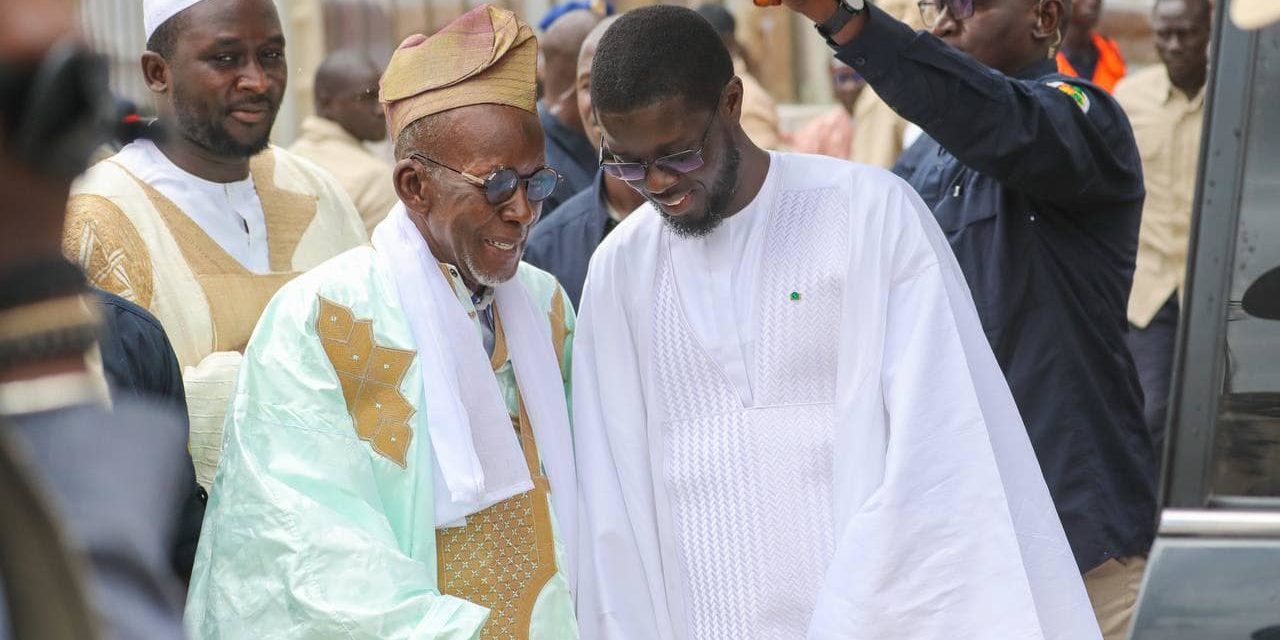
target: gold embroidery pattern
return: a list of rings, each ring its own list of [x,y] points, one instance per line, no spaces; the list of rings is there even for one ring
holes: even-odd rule
[[[549,563],[537,550],[539,538],[550,540],[549,521],[544,529],[538,511],[547,509],[547,493],[541,486],[531,491],[511,498],[468,517],[465,526],[437,530],[439,580],[441,592],[489,608],[490,615],[481,632],[480,640],[527,640],[534,603],[543,586],[555,573],[554,556]]]
[[[557,284],[549,312],[549,318],[555,355],[560,365],[562,376],[567,378],[569,374],[564,352],[564,348],[568,332],[563,288]]]
[[[368,442],[374,451],[403,468],[407,467],[406,456],[413,434],[407,422],[416,411],[400,391],[400,386],[415,355],[415,351],[381,346],[374,343],[372,319],[356,319],[351,309],[320,296],[316,322],[317,331],[326,354],[338,376],[346,404],[359,438]]]
[[[213,351],[243,351],[266,305],[278,289],[299,273],[286,271],[277,273],[256,274],[246,269],[220,246],[193,220],[178,208],[176,204],[148,184],[131,175],[147,196],[177,243],[188,266],[196,277],[208,302],[214,332]]]
[[[115,203],[102,196],[84,194],[74,196],[69,200],[63,242],[63,252],[68,259],[82,266],[92,286],[114,293],[145,308],[150,308],[154,291],[153,274],[148,250],[131,221]]]
[[[512,420],[519,436],[535,488],[470,516],[464,526],[437,530],[438,583],[441,592],[490,608],[490,615],[481,632],[480,640],[527,640],[534,606],[544,586],[557,572],[549,503],[549,483],[542,474],[536,444],[529,419],[521,402],[518,418]],[[500,319],[495,309],[495,354],[506,353],[505,336]],[[495,370],[505,363],[505,355],[499,362],[495,357]]]
[[[276,180],[276,164],[275,149],[269,148],[250,159],[250,172],[264,212],[267,231],[269,262],[272,271],[285,272],[293,270],[293,258],[302,237],[317,215],[318,197],[286,190],[278,186]]]

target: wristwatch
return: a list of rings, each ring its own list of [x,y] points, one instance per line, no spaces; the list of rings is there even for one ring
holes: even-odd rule
[[[866,10],[866,0],[835,0],[836,10],[832,16],[823,22],[813,25],[817,31],[833,49],[839,46],[832,38],[848,24],[851,19]]]

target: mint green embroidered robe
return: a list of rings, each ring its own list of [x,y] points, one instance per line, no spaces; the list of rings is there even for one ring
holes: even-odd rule
[[[193,639],[235,638],[458,639],[509,637],[536,640],[572,640],[578,637],[559,536],[543,536],[542,585],[505,600],[496,617],[478,603],[441,593],[441,576],[452,585],[485,580],[475,561],[454,563],[464,570],[442,576],[433,501],[433,461],[420,372],[408,322],[400,307],[394,282],[371,246],[340,255],[287,284],[266,308],[250,342],[225,425],[224,453],[207,510],[186,607],[186,629]],[[538,309],[546,313],[560,358],[566,393],[574,318],[571,305],[553,276],[522,263],[517,276]],[[386,386],[375,411],[367,395],[345,394],[334,364],[367,355],[366,384]],[[495,372],[514,422],[521,413],[513,369],[500,339],[495,349]],[[317,321],[372,323],[372,344],[355,338],[336,347]],[[504,559],[464,545],[487,561],[488,579],[504,580]],[[359,433],[352,416],[363,411],[382,412],[372,429]],[[523,511],[540,511],[555,531],[551,505],[527,497]],[[474,306],[460,279],[452,278],[460,302],[474,319]],[[522,520],[513,524],[521,539],[535,527]],[[470,525],[505,502],[467,519]],[[476,540],[500,537],[479,533]]]

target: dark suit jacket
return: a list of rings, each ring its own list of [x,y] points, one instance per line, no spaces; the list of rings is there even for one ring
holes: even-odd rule
[[[613,225],[604,199],[603,174],[598,172],[589,187],[567,200],[551,215],[533,228],[524,257],[526,261],[553,274],[561,283],[576,309],[579,303],[591,256]]]
[[[178,420],[174,425],[185,440],[188,434],[188,418],[182,372],[169,340],[158,320],[145,309],[114,294],[96,291],[103,305],[105,327],[99,342],[106,376],[114,399],[129,397],[146,399],[168,406]],[[171,552],[171,562],[174,572],[185,581],[190,577],[207,497],[206,491],[197,484],[191,459],[184,446],[182,467],[185,498],[182,503]]]

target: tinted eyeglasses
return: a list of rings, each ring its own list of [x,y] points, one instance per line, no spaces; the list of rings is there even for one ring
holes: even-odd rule
[[[494,205],[502,204],[514,197],[521,183],[525,183],[527,199],[531,202],[540,202],[548,198],[557,186],[561,178],[560,174],[549,167],[541,167],[528,176],[522,176],[514,169],[507,167],[500,167],[484,179],[466,172],[455,169],[419,153],[413,153],[409,157],[423,164],[430,163],[446,169],[460,176],[466,181],[484,192],[487,201]]]
[[[931,29],[939,23],[944,12],[955,20],[962,20],[972,17],[974,13],[974,0],[921,0],[917,3],[924,25]]]
[[[649,163],[635,162],[605,161],[606,146],[602,135],[601,140],[599,164],[604,171],[615,178],[630,182],[636,182],[645,180],[649,166],[656,166],[667,173],[681,175],[696,171],[704,165],[703,151],[712,125],[715,121],[719,110],[719,101],[706,126],[698,148],[679,152],[658,158]]]

